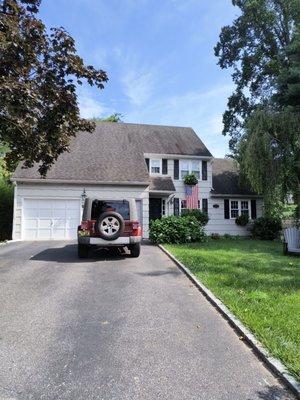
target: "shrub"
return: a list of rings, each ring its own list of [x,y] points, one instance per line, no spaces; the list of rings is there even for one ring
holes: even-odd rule
[[[202,210],[196,209],[186,209],[182,215],[182,217],[188,217],[192,216],[196,218],[199,223],[203,226],[207,224],[209,220],[207,213],[200,211]]]
[[[265,240],[272,240],[277,239],[282,228],[281,222],[280,219],[276,218],[268,217],[263,217],[256,219],[253,223],[252,229],[252,233],[253,237],[258,239]]]
[[[197,184],[198,182],[198,180],[196,176],[194,175],[196,174],[189,174],[184,177],[184,182],[186,185],[190,185],[193,186]]]
[[[196,218],[192,216],[185,218],[177,216],[170,216],[164,218],[155,220],[151,222],[150,227],[150,239],[155,243],[181,243],[201,241],[205,241],[205,236],[203,228]]]
[[[13,186],[1,177],[0,180],[0,241],[11,239],[12,231],[13,209]]]
[[[211,239],[215,240],[219,240],[221,237],[219,233],[212,233],[210,237],[211,237]]]
[[[248,224],[249,220],[249,216],[246,214],[242,214],[240,215],[235,219],[235,223],[240,226],[246,226]]]

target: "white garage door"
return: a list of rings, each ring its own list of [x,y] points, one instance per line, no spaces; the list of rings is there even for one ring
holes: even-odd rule
[[[23,240],[56,240],[75,239],[77,234],[77,227],[80,222],[80,200],[75,200],[25,199],[23,206]]]

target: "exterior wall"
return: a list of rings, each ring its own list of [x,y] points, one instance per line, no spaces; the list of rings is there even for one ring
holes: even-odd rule
[[[18,240],[22,239],[22,214],[23,198],[38,198],[67,199],[69,198],[81,200],[81,195],[85,187],[87,196],[96,197],[100,197],[104,199],[112,199],[116,200],[129,199],[133,198],[142,202],[143,230],[143,237],[148,239],[149,223],[149,189],[141,186],[114,186],[110,185],[94,186],[50,184],[32,183],[18,183],[15,189],[14,211],[13,232],[13,239]]]
[[[247,227],[241,227],[236,224],[234,219],[224,219],[224,198],[210,198],[208,204],[208,213],[210,218],[205,230],[207,234],[217,233],[221,235],[227,234],[236,235],[246,236],[251,235]],[[263,206],[262,199],[256,199],[257,214],[257,218],[262,216]],[[247,198],[235,198],[232,200],[250,200]],[[217,208],[213,208],[214,203],[220,206]]]
[[[207,180],[202,182],[201,177],[198,183],[199,191],[199,199],[202,205],[202,199],[204,198],[208,199],[208,205],[210,201],[209,197],[212,185],[212,163],[208,160],[207,171]],[[168,163],[168,175],[161,175],[162,177],[169,176],[173,179],[173,181],[176,191],[175,197],[180,199],[180,202],[185,199],[186,195],[185,194],[185,186],[183,180],[179,179],[174,181],[174,160],[169,158]],[[173,211],[174,209],[172,200],[167,203],[166,211],[166,215],[173,215]],[[201,171],[200,174],[201,176]]]

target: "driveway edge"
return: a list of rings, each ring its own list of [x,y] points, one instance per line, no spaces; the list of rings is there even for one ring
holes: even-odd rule
[[[279,360],[271,356],[263,346],[255,337],[228,309],[206,286],[202,284],[190,270],[167,250],[163,246],[159,244],[158,247],[181,269],[199,290],[207,299],[222,315],[236,331],[250,346],[259,357],[293,392],[300,399],[300,383],[290,374]]]

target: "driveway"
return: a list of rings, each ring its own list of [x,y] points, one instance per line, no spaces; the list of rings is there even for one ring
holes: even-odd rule
[[[24,399],[117,400],[129,399],[134,400],[193,400],[236,400],[273,399],[284,400],[293,398],[236,335],[227,323],[191,284],[166,255],[156,247],[148,245],[142,246],[142,256],[137,259],[94,252],[89,260],[77,260],[76,245],[69,242],[25,243],[17,242],[0,246],[0,400]]]

